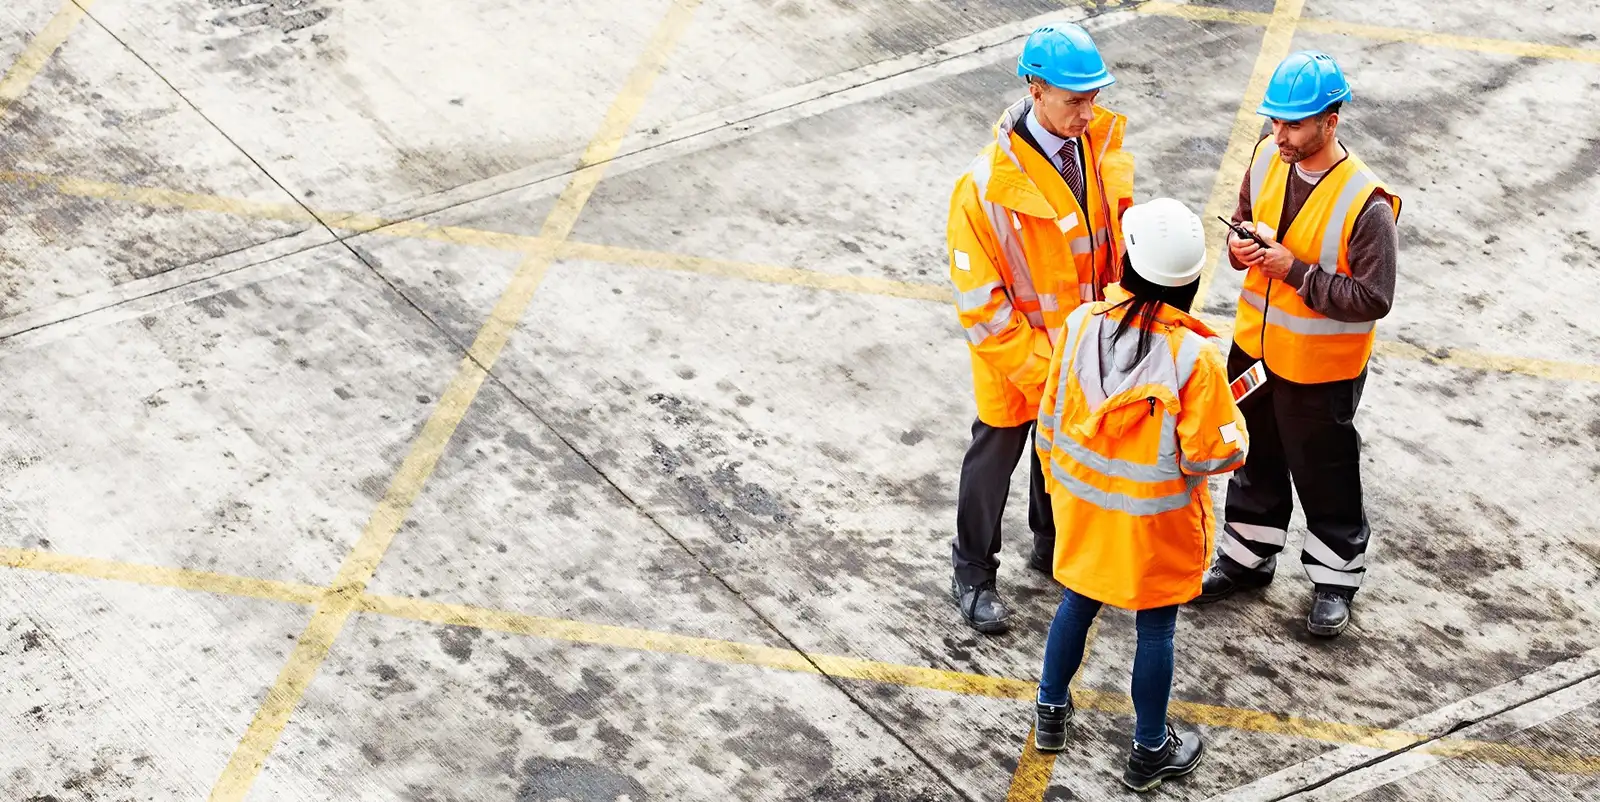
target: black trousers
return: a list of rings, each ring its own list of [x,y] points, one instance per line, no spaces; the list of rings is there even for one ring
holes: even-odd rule
[[[1249,435],[1249,452],[1245,464],[1230,478],[1225,505],[1225,524],[1217,543],[1219,558],[1233,563],[1233,568],[1269,572],[1275,564],[1269,561],[1283,550],[1293,507],[1291,485],[1300,498],[1309,532],[1302,546],[1300,560],[1314,586],[1352,596],[1364,579],[1370,530],[1364,510],[1360,466],[1360,440],[1353,421],[1367,374],[1365,370],[1355,379],[1317,384],[1297,384],[1270,373],[1268,381],[1240,404]],[[1229,378],[1235,378],[1256,361],[1234,343],[1228,357]]]
[[[1033,445],[1033,424],[1004,428],[992,427],[979,420],[972,426],[972,439],[963,461],[958,490],[956,532],[952,545],[953,566],[957,579],[968,586],[996,579],[1002,542],[1001,523],[1010,488],[1011,477],[1025,449],[1030,455],[1031,472],[1029,502],[1029,521],[1036,549],[1053,554],[1055,532],[1052,511],[1044,480],[1043,470]]]

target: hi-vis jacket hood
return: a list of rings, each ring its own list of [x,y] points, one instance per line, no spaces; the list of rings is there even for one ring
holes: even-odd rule
[[[1214,545],[1215,519],[1206,476],[1234,470],[1245,461],[1248,438],[1244,420],[1232,398],[1222,354],[1210,339],[1216,335],[1196,318],[1164,305],[1154,321],[1140,321],[1123,336],[1138,336],[1138,326],[1153,329],[1152,350],[1114,386],[1103,387],[1100,341],[1128,312],[1114,305],[1129,297],[1119,286],[1112,286],[1105,302],[1083,305],[1071,315],[1053,359],[1038,414],[1036,445],[1045,472],[1056,523],[1055,578],[1078,593],[1126,609],[1144,609],[1186,602],[1196,597]]]
[[[957,182],[951,197],[947,230],[951,278],[958,317],[969,341],[979,418],[991,426],[1014,427],[1032,421],[1057,335],[1067,315],[1082,302],[1102,299],[1104,287],[1121,277],[1120,213],[1133,201],[1133,161],[1121,148],[1127,118],[1097,106],[1089,130],[1078,141],[1086,167],[1085,203],[1081,205],[1051,162],[1024,141],[1018,132],[1032,107],[1031,99],[1025,98],[1006,110],[994,128],[995,140],[984,149]]]

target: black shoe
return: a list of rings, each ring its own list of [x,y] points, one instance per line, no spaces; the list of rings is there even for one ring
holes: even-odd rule
[[[975,586],[963,584],[953,576],[951,587],[952,596],[968,624],[983,634],[998,634],[1006,632],[1010,615],[1009,611],[998,595],[994,580],[987,580]]]
[[[1314,589],[1312,605],[1307,620],[1307,627],[1312,634],[1323,637],[1334,637],[1340,634],[1349,623],[1351,615],[1351,598],[1342,592],[1320,589]]]
[[[1144,792],[1154,789],[1167,779],[1188,774],[1196,768],[1204,750],[1198,732],[1187,732],[1180,735],[1170,722],[1167,727],[1167,740],[1160,749],[1151,750],[1134,743],[1122,779],[1126,786],[1138,792]]]
[[[1069,695],[1066,705],[1052,705],[1036,702],[1036,714],[1034,740],[1036,750],[1043,752],[1057,752],[1064,749],[1066,741],[1066,725],[1072,719],[1075,709]]]
[[[1201,592],[1190,604],[1197,605],[1209,604],[1226,598],[1238,591],[1264,588],[1271,584],[1275,570],[1276,557],[1269,558],[1259,569],[1246,569],[1227,557],[1218,556],[1203,578]]]
[[[1041,550],[1040,544],[1036,542],[1030,556],[1028,568],[1053,576],[1053,543],[1047,548]]]

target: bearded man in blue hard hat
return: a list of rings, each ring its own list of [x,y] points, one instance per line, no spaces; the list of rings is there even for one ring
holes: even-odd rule
[[[1259,141],[1233,219],[1261,240],[1229,234],[1230,265],[1245,272],[1228,363],[1231,379],[1253,370],[1266,381],[1239,403],[1252,439],[1249,460],[1230,478],[1216,556],[1196,603],[1217,602],[1241,589],[1260,588],[1271,582],[1292,512],[1291,485],[1298,492],[1308,528],[1299,559],[1314,588],[1306,625],[1315,636],[1336,637],[1350,621],[1352,601],[1366,574],[1370,528],[1363,504],[1358,433],[1353,423],[1374,344],[1376,322],[1390,311],[1395,289],[1400,198],[1337,138],[1342,107],[1353,96],[1340,66],[1326,53],[1303,51],[1289,55],[1273,73],[1258,113],[1272,120],[1272,135]]]
[[[947,230],[949,267],[957,315],[968,341],[978,414],[959,477],[951,595],[967,623],[985,635],[1007,630],[1009,613],[997,590],[1002,517],[1013,472],[1024,452],[1031,454],[1030,523],[1034,538],[1030,567],[1047,574],[1051,571],[1055,533],[1050,503],[1036,450],[1029,447],[1054,347],[1068,314],[1082,302],[1104,300],[1103,287],[1120,279],[1122,259],[1119,215],[1133,202],[1133,162],[1121,147],[1127,119],[1096,104],[1100,91],[1115,82],[1089,34],[1076,24],[1042,25],[1027,38],[1017,64],[1017,75],[1026,79],[1028,94],[1006,109],[994,127],[994,137],[956,183],[950,202]]]

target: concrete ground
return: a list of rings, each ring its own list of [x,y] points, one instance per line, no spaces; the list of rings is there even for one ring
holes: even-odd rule
[[[1086,20],[1119,79],[1102,102],[1130,116],[1140,200],[1163,195],[1226,214],[1261,120],[1252,113],[1273,64],[1302,46],[1335,53],[1355,83],[1344,139],[1402,194],[1400,281],[1361,406],[1374,561],[1350,631],[1330,643],[1303,634],[1308,588],[1293,559],[1263,596],[1182,614],[1172,715],[1199,726],[1211,751],[1199,771],[1156,795],[1179,800],[1594,800],[1600,792],[1600,364],[1600,41],[1600,2],[1529,8],[1484,0],[1155,2],[714,0],[334,3],[329,0],[9,0],[0,19],[0,564],[0,800],[99,800],[1092,800],[1128,798],[1116,779],[1131,727],[1132,615],[1106,612],[1076,690],[1081,713],[1059,758],[1030,749],[1031,699],[1057,586],[1026,570],[1024,482],[1015,481],[1000,583],[1019,620],[1010,635],[982,638],[963,626],[947,596],[956,477],[973,412],[965,350],[944,286],[943,221],[950,187],[1021,87],[1012,70],[1021,37],[1044,19]],[[1202,306],[1225,324],[1239,279],[1222,270]]]

